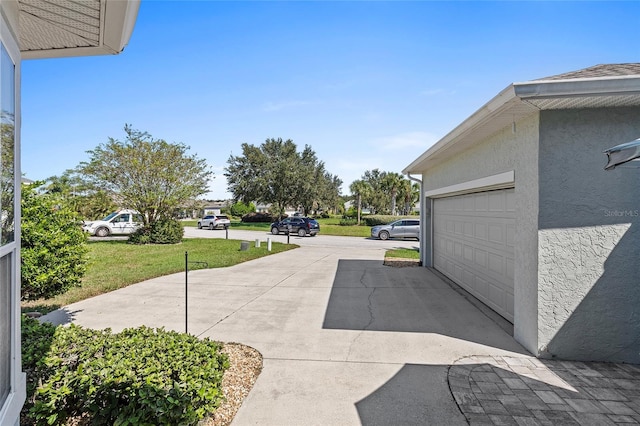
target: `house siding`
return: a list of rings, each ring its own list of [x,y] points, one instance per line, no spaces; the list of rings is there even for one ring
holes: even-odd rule
[[[515,131],[509,126],[471,148],[432,168],[423,174],[423,191],[428,191],[513,170],[515,174],[516,229],[515,233],[514,274],[514,337],[530,351],[536,353],[538,336],[537,321],[538,300],[537,296],[538,264],[537,259],[538,237],[538,143],[539,115],[536,113],[516,123]],[[431,212],[426,208],[423,217],[424,228],[423,249],[426,258],[431,256]],[[429,259],[423,259],[425,266],[432,266]]]
[[[606,160],[603,150],[640,137],[640,108],[621,108],[545,111],[540,112],[539,178],[538,307],[539,341],[538,356],[572,359],[640,363],[640,240],[640,170],[633,168],[618,168],[612,171],[603,171]]]

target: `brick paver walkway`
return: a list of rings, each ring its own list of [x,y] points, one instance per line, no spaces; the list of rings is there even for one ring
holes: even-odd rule
[[[471,425],[617,425],[640,424],[640,366],[627,364],[552,361],[531,358],[474,356],[461,359],[450,367],[448,377],[450,389],[461,411]]]

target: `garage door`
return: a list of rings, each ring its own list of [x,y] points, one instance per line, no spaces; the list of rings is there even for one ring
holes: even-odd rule
[[[433,211],[434,267],[440,271],[512,323],[514,316],[514,232],[515,226],[514,189],[505,189],[434,199]]]

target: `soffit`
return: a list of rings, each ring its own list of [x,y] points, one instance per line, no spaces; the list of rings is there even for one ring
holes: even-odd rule
[[[19,43],[23,59],[36,58],[106,54],[116,54],[123,50],[131,35],[139,6],[139,0],[18,0],[19,14]]]
[[[101,4],[100,0],[67,1],[37,0],[20,0],[20,47],[22,51],[72,48],[79,47],[96,47],[100,44]]]

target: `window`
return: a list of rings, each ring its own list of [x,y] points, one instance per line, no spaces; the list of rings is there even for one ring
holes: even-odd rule
[[[16,68],[3,42],[0,41],[0,257],[0,410],[4,408],[12,392],[15,392],[12,374],[14,370],[21,367],[13,362],[19,349],[16,341],[20,337],[15,335],[17,331],[16,320],[16,294],[19,290],[15,276],[14,268],[17,246],[15,242],[16,226],[15,218],[16,206],[15,199],[17,195],[15,182],[16,172],[15,166],[16,120]],[[0,25],[5,23],[0,18]]]
[[[4,245],[14,241],[15,227],[15,129],[15,76],[14,65],[4,45],[0,45],[0,64],[1,68],[0,83],[0,206],[0,244]]]
[[[11,388],[10,384],[11,374],[11,311],[11,290],[10,285],[12,277],[12,255],[8,254],[0,259],[0,335],[2,339],[0,346],[0,407],[5,401]]]

